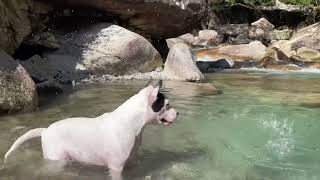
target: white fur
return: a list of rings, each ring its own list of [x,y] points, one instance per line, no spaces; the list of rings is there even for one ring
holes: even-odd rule
[[[126,162],[127,161],[136,142],[141,143],[141,138],[144,127],[148,124],[156,121],[161,123],[159,118],[165,118],[170,124],[176,120],[177,116],[177,112],[172,108],[161,115],[152,111],[151,107],[152,103],[156,100],[159,89],[152,86],[148,86],[140,91],[139,93],[133,96],[111,113],[106,113],[95,118],[87,118],[83,117],[75,118],[70,118],[59,121],[51,125],[47,128],[40,128],[31,130],[16,140],[5,156],[5,160],[11,152],[26,140],[39,136],[41,136],[43,153],[44,159],[63,161],[63,162],[74,161],[90,164],[109,167],[110,172],[113,180],[122,180],[121,174]]]

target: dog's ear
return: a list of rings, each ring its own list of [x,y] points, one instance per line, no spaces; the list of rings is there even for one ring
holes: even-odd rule
[[[159,80],[155,86],[153,87],[158,87],[160,89],[162,86],[162,80]]]
[[[145,86],[146,87],[147,87],[151,84],[152,84],[153,79],[151,78],[153,77],[151,77]]]
[[[155,87],[149,87],[152,88],[150,91],[148,98],[149,104],[151,105],[156,101],[157,97],[157,96],[159,92],[160,87],[158,85]]]

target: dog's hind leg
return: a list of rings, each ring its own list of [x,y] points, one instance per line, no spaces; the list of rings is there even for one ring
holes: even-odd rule
[[[111,168],[109,169],[110,175],[112,180],[123,180],[122,173],[122,168],[121,170],[117,169],[113,169]]]

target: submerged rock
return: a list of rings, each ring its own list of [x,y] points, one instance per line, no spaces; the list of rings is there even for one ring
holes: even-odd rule
[[[192,59],[192,55],[189,46],[185,44],[175,44],[170,50],[167,59],[165,63],[164,72],[166,76],[170,79],[173,79],[196,82],[201,81],[205,78],[204,77],[196,65],[195,61]]]
[[[35,85],[33,81],[30,77],[26,70],[12,58],[0,49],[0,113],[4,113],[18,111],[31,111],[37,108],[38,102],[38,98]]]
[[[59,82],[64,83],[70,83],[74,80],[77,81],[85,78],[91,75],[104,75],[102,74],[119,75],[132,74],[140,72],[148,72],[162,66],[163,60],[158,52],[146,39],[139,35],[121,27],[116,25],[102,23],[89,26],[67,34],[57,37],[61,43],[61,48],[57,51],[45,53],[42,58],[40,57],[34,57],[26,61],[21,62],[31,74],[34,78],[41,82],[47,80],[54,79]]]

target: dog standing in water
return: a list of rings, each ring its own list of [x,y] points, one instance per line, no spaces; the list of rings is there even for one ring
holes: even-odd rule
[[[70,161],[77,161],[82,163],[108,167],[113,180],[122,180],[122,171],[130,155],[135,147],[141,144],[143,129],[147,124],[158,123],[167,126],[171,125],[176,119],[178,114],[174,108],[170,107],[168,101],[159,90],[162,84],[161,80],[154,86],[150,80],[147,86],[126,101],[112,112],[104,114],[95,118],[88,118],[82,117],[65,119],[54,123],[47,128],[38,128],[29,131],[15,141],[5,156],[5,160],[11,152],[24,142],[32,138],[41,137],[43,155],[45,159],[59,161],[65,164]]]

